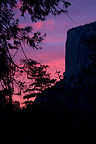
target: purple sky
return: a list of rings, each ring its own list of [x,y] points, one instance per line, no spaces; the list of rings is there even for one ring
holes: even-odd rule
[[[24,50],[28,53],[27,54],[29,57],[39,61],[40,62],[44,64],[48,64],[50,67],[50,71],[54,74],[55,71],[58,70],[63,71],[65,70],[64,65],[65,47],[65,43],[68,29],[81,25],[95,21],[96,21],[96,0],[70,0],[71,4],[72,4],[70,8],[68,9],[69,11],[68,15],[72,18],[70,18],[64,14],[55,17],[51,15],[48,16],[46,21],[32,24],[30,19],[28,15],[26,13],[26,18],[20,18],[20,20],[21,26],[32,25],[35,31],[39,30],[40,32],[41,30],[42,34],[47,33],[47,36],[43,45],[42,44],[43,48],[42,50],[33,50],[29,48],[27,48]],[[18,17],[19,12],[15,15]]]
[[[96,0],[70,0],[71,4],[72,4],[70,8],[69,9],[69,13],[68,13],[71,18],[71,19],[67,16],[63,14],[55,17],[51,15],[49,15],[46,21],[32,24],[32,23],[27,13],[25,18],[21,17],[23,18],[20,18],[21,27],[22,26],[32,25],[35,31],[39,31],[38,30],[42,32],[42,34],[47,33],[47,36],[43,45],[42,44],[43,48],[42,50],[32,50],[31,48],[25,47],[25,50],[27,54],[30,58],[34,59],[44,64],[48,64],[50,66],[49,70],[54,78],[55,77],[57,76],[55,74],[56,70],[64,72],[65,69],[64,64],[65,58],[64,60],[65,54],[65,45],[67,33],[68,29],[81,25],[92,22],[96,21]],[[18,59],[22,58],[23,54],[19,52],[16,59]],[[20,12],[16,10],[16,15],[14,16],[18,17],[20,14]],[[17,99],[18,101],[18,96],[14,97],[15,101]]]

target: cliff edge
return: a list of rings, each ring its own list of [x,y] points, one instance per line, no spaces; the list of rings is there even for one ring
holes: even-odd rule
[[[61,80],[54,85],[54,87],[47,89],[41,94],[41,96],[36,98],[36,102],[42,103],[42,104],[46,105],[46,102],[50,107],[50,105],[54,106],[55,103],[56,108],[58,103],[64,106],[66,110],[71,111],[79,111],[77,112],[86,111],[91,111],[96,109],[96,63],[96,22],[70,29],[67,34],[66,49],[66,53],[65,62],[66,62],[64,79]]]
[[[84,68],[87,68],[90,63],[90,61],[89,56],[92,51],[93,42],[92,44],[92,41],[90,46],[88,42],[89,40],[90,42],[90,38],[91,39],[95,36],[96,38],[96,22],[88,24],[82,26],[76,27],[69,30],[68,29],[67,35],[66,46],[65,63],[65,75],[68,77],[72,75],[74,76],[77,75],[78,72]],[[96,45],[93,46],[96,47]]]

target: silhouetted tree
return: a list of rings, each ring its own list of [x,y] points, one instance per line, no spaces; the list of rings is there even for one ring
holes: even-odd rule
[[[30,27],[20,28],[19,25],[19,21],[18,19],[14,19],[14,15],[13,12],[10,7],[7,6],[2,4],[2,6],[0,8],[0,82],[3,89],[9,90],[9,103],[12,104],[12,96],[14,89],[14,87],[13,83],[15,82],[14,77],[16,69],[23,69],[23,67],[19,67],[13,60],[14,54],[13,58],[9,50],[13,50],[18,51],[20,48],[25,56],[26,58],[26,54],[24,52],[24,48],[23,50],[24,45],[22,44],[26,43],[32,47],[37,49],[42,47],[39,47],[39,42],[40,44],[43,40],[43,36],[42,38],[40,32],[34,33],[32,33],[32,28]],[[29,33],[31,33],[31,35],[29,38]]]
[[[31,17],[32,22],[36,22],[38,20],[45,20],[46,16],[51,13],[54,15],[58,15],[62,13],[67,13],[67,8],[70,4],[70,3],[64,0],[48,0],[50,1],[45,0],[39,1],[41,0],[18,0],[20,1],[14,0],[1,0],[0,3],[0,83],[3,90],[9,91],[8,94],[10,106],[12,106],[12,95],[14,91],[14,83],[17,84],[18,84],[15,79],[15,73],[17,69],[24,69],[24,66],[21,67],[16,64],[13,59],[15,56],[17,52],[17,51],[21,49],[26,59],[28,59],[25,52],[24,51],[24,47],[25,43],[33,48],[34,48],[38,49],[42,47],[39,45],[43,40],[45,36],[45,33],[42,37],[40,32],[32,33],[32,27],[29,26],[24,28],[20,28],[19,23],[19,19],[14,18],[14,8],[17,7],[19,2],[21,6],[20,5],[21,14],[23,17],[27,10]],[[11,55],[10,50],[16,51],[15,52],[14,56]],[[47,84],[47,80],[46,78],[46,82]],[[19,85],[17,86],[20,86],[20,82]]]
[[[46,19],[46,15],[47,16],[51,13],[54,15],[60,15],[61,13],[65,13],[65,15],[68,11],[67,10],[68,6],[72,5],[67,1],[65,0],[19,0],[21,1],[21,5],[20,9],[23,17],[26,11],[30,14],[32,22],[33,21],[44,20]]]
[[[47,17],[50,13],[54,15],[60,15],[61,13],[65,13],[65,15],[68,11],[67,10],[68,6],[72,5],[70,4],[71,3],[67,1],[69,0],[17,0],[19,1],[15,0],[1,0],[0,3],[0,5],[4,4],[6,6],[8,3],[11,7],[11,8],[15,6],[16,7],[17,7],[19,3],[20,6],[21,14],[23,17],[25,13],[28,12],[30,14],[32,22],[33,21],[44,20],[46,19],[46,15]]]
[[[55,79],[51,79],[50,75],[51,74],[47,72],[47,70],[48,66],[46,65],[42,65],[39,63],[30,59],[28,60],[23,60],[25,64],[24,71],[25,73],[26,71],[27,77],[30,81],[30,84],[29,84],[24,92],[24,93],[28,93],[24,96],[24,99],[29,99],[33,97],[37,97],[41,92],[42,94],[42,91],[49,87],[50,87],[54,84],[55,84],[56,79],[55,81]]]

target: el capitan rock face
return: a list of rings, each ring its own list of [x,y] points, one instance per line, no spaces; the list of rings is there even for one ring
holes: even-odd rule
[[[68,31],[66,45],[66,55],[65,62],[66,60],[65,74],[63,79],[59,81],[51,88],[44,90],[44,92],[38,97],[37,97],[35,102],[36,104],[40,104],[40,106],[43,110],[47,109],[50,112],[56,113],[57,117],[57,119],[60,118],[60,124],[68,128],[68,127],[77,128],[96,128],[96,22],[85,25],[77,27],[72,29]]]
[[[81,26],[68,30],[67,35],[66,48],[65,65],[65,74],[67,77],[72,75],[75,76],[81,69],[86,67],[87,68],[90,63],[89,56],[91,52],[91,50],[92,43],[91,43],[90,47],[88,43],[85,43],[91,40],[89,39],[95,36],[96,38],[96,22],[88,24],[87,24],[83,26]]]
[[[72,29],[68,31],[66,45],[66,54],[65,61],[66,65],[65,70],[65,74],[64,79],[61,80],[55,84],[53,88],[48,89],[43,92],[39,98],[37,96],[36,100],[37,102],[41,102],[42,100],[42,104],[44,104],[48,102],[49,105],[52,104],[60,102],[60,104],[62,103],[67,110],[80,111],[86,111],[94,109],[96,106],[96,102],[95,98],[96,92],[96,61],[96,22],[85,25],[77,27]]]

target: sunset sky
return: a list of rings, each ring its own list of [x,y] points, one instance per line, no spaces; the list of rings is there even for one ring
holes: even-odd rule
[[[42,45],[43,49],[41,50],[34,50],[31,48],[25,47],[25,51],[28,57],[29,57],[42,63],[43,64],[47,64],[50,66],[49,71],[51,73],[52,77],[56,77],[55,71],[61,71],[61,75],[65,70],[65,63],[64,65],[65,59],[65,45],[67,33],[68,29],[81,25],[92,22],[96,21],[96,0],[70,0],[71,4],[71,6],[68,10],[68,16],[64,14],[55,17],[52,15],[50,15],[48,16],[46,21],[42,22],[43,21],[39,21],[36,23],[32,23],[28,14],[27,13],[25,17],[20,17],[20,26],[23,27],[30,25],[32,26],[34,31],[40,31],[42,34],[47,33],[47,36],[44,43]],[[15,17],[17,17],[17,19],[20,15],[20,13],[17,9],[15,12]],[[16,59],[19,59],[23,57],[22,53],[19,52]],[[15,98],[14,96],[15,100],[17,97]]]
[[[30,25],[33,27],[34,31],[40,31],[42,34],[47,33],[47,37],[46,37],[45,41],[42,46],[44,48],[41,50],[33,50],[29,48],[25,48],[27,55],[28,56],[44,64],[48,64],[50,67],[50,71],[54,74],[55,71],[58,70],[63,71],[65,70],[64,65],[65,47],[65,43],[68,29],[81,25],[95,21],[96,21],[96,0],[70,0],[71,4],[72,4],[70,8],[67,10],[69,11],[68,14],[69,16],[63,14],[55,17],[51,15],[48,16],[46,21],[42,22],[43,21],[39,21],[36,23],[32,23],[28,14],[23,18],[24,17],[20,17],[20,24],[22,27]],[[17,18],[19,16],[19,12],[17,12],[16,15]],[[17,54],[20,55],[21,58],[21,54]]]

